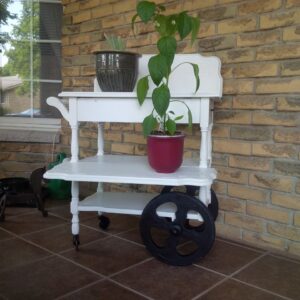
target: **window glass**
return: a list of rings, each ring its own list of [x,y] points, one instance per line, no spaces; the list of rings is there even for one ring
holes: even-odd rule
[[[18,116],[18,115],[22,116],[22,113],[31,108],[31,103],[30,82],[22,80],[19,76],[8,76],[6,77],[2,77],[2,94],[3,100],[1,104],[3,113],[4,115],[13,116]]]
[[[60,31],[61,33],[62,20],[61,15],[62,17],[62,5],[57,3],[50,3],[42,2],[40,3],[35,3],[34,9],[34,13],[37,21],[34,27],[33,26],[34,37],[41,40],[60,40],[61,36]]]
[[[33,55],[35,58],[35,62],[33,70],[33,78],[39,78],[43,80],[48,80],[46,79],[55,80],[60,79],[61,66],[60,61],[61,63],[61,48],[59,43],[53,43],[40,42],[36,43],[33,43]]]
[[[61,116],[60,115],[59,111],[55,108],[51,106],[49,106],[46,102],[47,97],[51,96],[52,95],[56,95],[61,91],[62,85],[61,83],[43,82],[36,82],[35,81],[34,86],[36,89],[37,93],[34,99],[34,101],[33,105],[35,109],[35,117],[47,117],[45,118],[55,117],[59,118]],[[39,100],[41,99],[42,101]]]
[[[1,45],[2,55],[0,81],[1,96],[0,107],[0,115],[34,117],[58,117],[54,110],[47,108],[46,99],[50,96],[57,95],[61,89],[61,42],[60,44],[61,34],[62,6],[60,1],[51,0],[47,1],[26,0],[22,1],[15,0],[13,1],[8,1],[7,11],[11,14],[6,23],[1,25],[1,36],[2,40]]]

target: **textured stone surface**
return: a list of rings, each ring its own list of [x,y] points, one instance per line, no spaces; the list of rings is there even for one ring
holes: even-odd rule
[[[280,191],[289,192],[292,190],[292,181],[289,177],[284,177],[262,173],[252,173],[250,176],[249,181],[250,185],[253,185],[259,187],[267,188],[272,190],[276,190]]]
[[[299,79],[300,35],[300,4],[298,0],[207,0],[203,1],[187,0],[160,0],[155,2],[167,5],[167,13],[177,13],[182,10],[186,10],[194,16],[200,16],[201,22],[200,31],[192,47],[189,40],[178,42],[178,52],[199,52],[205,56],[216,55],[221,59],[224,82],[222,101],[215,102],[213,141],[213,164],[218,170],[218,181],[214,184],[221,202],[217,230],[219,235],[240,239],[258,245],[284,250],[299,255],[300,251],[299,242],[294,240],[294,228],[300,228],[300,217],[296,212],[300,190],[299,172],[300,117]],[[131,20],[137,0],[120,1],[104,0],[71,1],[63,0],[64,10],[62,34],[62,73],[64,89],[73,90],[91,91],[95,74],[95,61],[92,52],[107,48],[103,32],[119,35],[125,38],[128,50],[143,53],[157,53],[155,43],[158,37],[153,31],[153,25],[137,23],[135,38],[131,29]],[[0,142],[0,178],[11,175],[23,175],[28,176],[33,167],[51,160],[52,143],[29,143]],[[104,153],[114,153],[142,155],[147,154],[140,124],[104,124],[105,134]],[[96,136],[97,126],[85,124],[80,131],[80,153],[82,157],[95,154],[97,146]],[[195,124],[192,131],[188,132],[181,126],[186,135],[185,157],[199,159],[199,127]],[[64,121],[62,128],[61,144],[56,144],[55,151],[70,152],[70,130]],[[124,191],[137,189],[145,191],[157,191],[157,187],[150,186],[132,187],[115,185],[114,188]],[[253,214],[248,214],[245,206],[245,202],[254,205],[247,210]],[[286,224],[275,218],[276,214],[285,219]],[[267,231],[268,223],[275,225]]]
[[[275,43],[279,41],[281,36],[280,31],[279,29],[271,29],[273,30],[258,31],[246,33],[242,33],[238,34],[237,39],[237,46],[239,47],[254,46],[262,45],[271,44]]]
[[[231,127],[230,134],[231,138],[243,140],[254,141],[263,141],[270,140],[272,135],[272,133],[271,128],[267,127],[254,126],[252,127],[238,126],[240,127]]]
[[[281,174],[294,176],[299,177],[300,177],[300,162],[298,161],[293,162],[283,161],[275,161],[274,164],[274,168],[276,171],[277,172]]]

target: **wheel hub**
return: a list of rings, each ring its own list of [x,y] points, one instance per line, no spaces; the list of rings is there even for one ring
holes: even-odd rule
[[[176,224],[175,225],[174,224],[170,230],[170,233],[175,236],[179,236],[182,232],[182,229],[180,225]]]

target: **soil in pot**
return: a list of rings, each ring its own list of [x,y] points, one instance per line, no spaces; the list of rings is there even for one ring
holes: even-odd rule
[[[138,59],[140,55],[136,53],[129,52],[115,51],[101,51],[95,52],[96,58],[96,74],[98,83],[102,91],[107,92],[129,92],[133,91],[136,83],[138,71]]]
[[[184,138],[184,134],[178,133],[172,136],[159,134],[155,134],[148,135],[147,140],[148,160],[150,165],[156,172],[163,173],[172,173],[176,171],[181,165],[183,160]]]

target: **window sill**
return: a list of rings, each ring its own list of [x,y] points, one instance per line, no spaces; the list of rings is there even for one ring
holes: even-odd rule
[[[59,119],[26,118],[12,117],[0,117],[0,141],[11,142],[48,143],[58,143],[60,139],[61,120]]]

